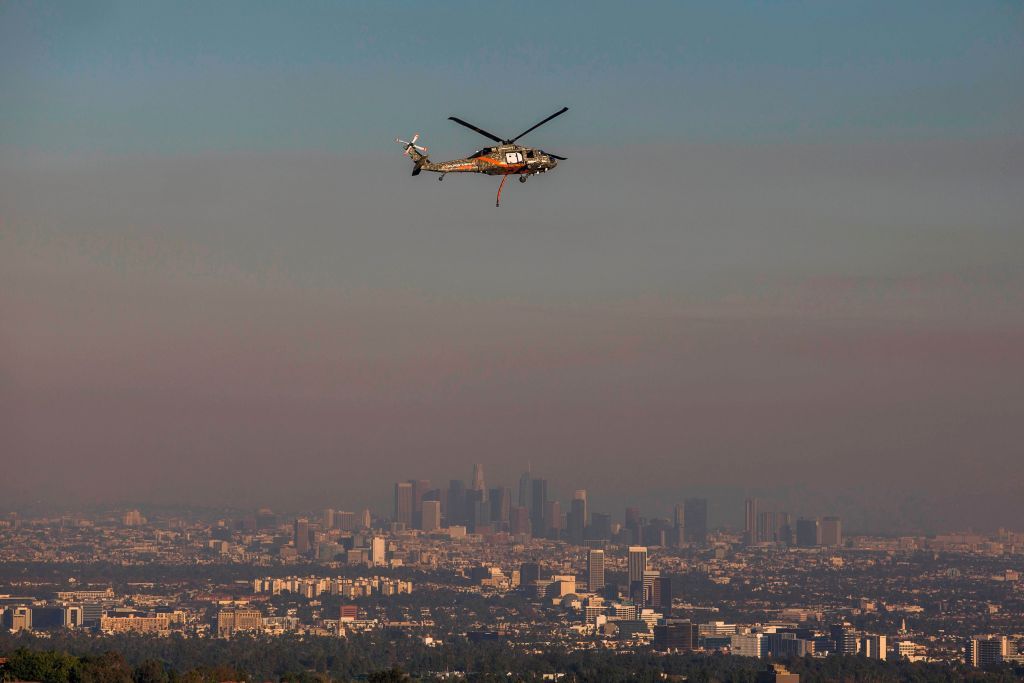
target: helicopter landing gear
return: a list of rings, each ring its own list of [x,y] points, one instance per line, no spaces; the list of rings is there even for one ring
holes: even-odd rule
[[[519,181],[520,183],[524,183],[527,182],[528,176],[527,176],[524,175],[519,177]]]
[[[445,174],[440,174],[438,177],[438,181],[440,182],[444,180],[444,178]]]

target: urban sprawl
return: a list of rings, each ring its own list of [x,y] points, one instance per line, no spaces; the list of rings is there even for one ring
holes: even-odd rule
[[[676,504],[672,518],[646,518],[640,508],[627,508],[621,520],[591,509],[586,490],[577,490],[567,504],[548,498],[548,481],[525,472],[517,487],[488,488],[479,464],[468,485],[458,479],[439,489],[423,479],[397,482],[391,515],[329,509],[308,516],[280,516],[269,510],[207,520],[195,514],[122,510],[117,513],[0,518],[0,567],[68,567],[59,576],[9,572],[0,578],[0,622],[7,631],[45,633],[67,628],[100,634],[135,633],[229,639],[241,633],[316,635],[343,638],[359,633],[400,630],[430,646],[456,635],[474,641],[503,641],[526,650],[556,643],[568,649],[702,653],[749,657],[857,655],[873,659],[960,663],[980,667],[999,662],[1023,662],[1024,628],[1024,535],[1009,531],[890,537],[845,534],[839,517],[798,518],[748,498],[742,530],[710,526],[707,499],[687,498]],[[145,573],[156,567],[184,569],[152,578]]]

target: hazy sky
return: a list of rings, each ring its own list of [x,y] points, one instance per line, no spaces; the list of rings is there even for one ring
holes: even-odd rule
[[[485,3],[2,3],[0,18],[0,509],[41,502],[174,502],[291,508],[388,508],[394,479],[470,477],[472,462],[484,462],[490,482],[513,485],[528,461],[562,496],[587,487],[598,511],[639,503],[647,514],[663,514],[683,495],[711,494],[713,523],[739,521],[741,496],[754,493],[798,514],[842,513],[853,527],[1024,526],[1024,10],[1018,2],[621,4]],[[436,161],[468,154],[486,141],[444,119],[455,114],[502,135],[514,135],[565,104],[571,111],[523,140],[569,157],[553,174],[509,185],[497,210],[494,177],[409,178],[410,164],[391,139],[419,131]]]

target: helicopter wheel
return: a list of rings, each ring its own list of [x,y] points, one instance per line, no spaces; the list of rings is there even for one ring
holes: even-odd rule
[[[444,177],[444,174],[442,174],[438,176],[438,182],[443,181]]]
[[[527,182],[527,176],[524,175],[519,177],[519,181],[520,183],[524,183]]]

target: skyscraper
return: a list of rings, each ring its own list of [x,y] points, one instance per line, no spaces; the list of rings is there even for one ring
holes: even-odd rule
[[[419,480],[409,480],[412,487],[412,524],[414,528],[422,528],[422,503],[426,494],[430,489],[430,480],[421,479]]]
[[[793,544],[793,535],[794,533],[793,522],[791,514],[783,512],[777,514],[776,523],[777,521],[777,540],[782,543],[788,546]]]
[[[373,566],[383,566],[386,562],[386,540],[382,537],[374,537],[371,541],[371,546],[370,561]]]
[[[510,525],[510,532],[514,534],[527,534],[531,533],[531,528],[529,510],[524,506],[517,506],[511,510]]]
[[[749,545],[753,544],[757,542],[757,527],[758,507],[756,498],[748,498],[745,502],[745,517],[744,542]]]
[[[643,572],[642,581],[642,589],[639,593],[640,604],[645,607],[652,607],[654,604],[653,600],[655,580],[660,577],[660,572],[655,570],[647,570]]]
[[[447,522],[449,526],[464,524],[467,518],[466,503],[466,492],[463,480],[451,480],[448,491],[447,502]]]
[[[799,518],[796,523],[796,546],[805,548],[814,547],[820,545],[820,538],[819,523],[817,519]]]
[[[293,521],[293,536],[294,546],[298,555],[307,555],[310,551],[310,532],[308,519],[300,518]]]
[[[509,527],[511,514],[512,500],[512,492],[511,488],[505,487],[503,488],[492,488],[490,491],[491,522],[496,528],[504,530]]]
[[[757,523],[757,538],[758,542],[774,542],[776,539],[776,516],[774,512],[770,511],[763,511],[758,514]]]
[[[592,513],[591,518],[592,520],[588,536],[592,539],[601,540],[606,540],[611,538],[611,518],[609,514],[603,513]]]
[[[575,544],[581,544],[583,540],[585,524],[586,508],[586,501],[579,499],[572,499],[570,510],[567,516],[567,537],[569,541]]]
[[[643,546],[630,546],[628,549],[628,580],[631,586],[637,581],[642,582],[643,574],[647,569],[647,548]]]
[[[820,528],[821,538],[821,545],[833,547],[837,547],[842,545],[842,530],[840,518],[835,516],[827,516],[822,519]]]
[[[857,654],[857,636],[856,632],[850,624],[835,624],[830,627],[830,638],[833,644],[835,653],[841,655],[852,655]]]
[[[428,532],[436,530],[441,528],[441,508],[440,501],[434,500],[424,500],[422,504],[422,530]]]
[[[534,478],[531,483],[531,523],[534,535],[539,537],[544,535],[547,529],[545,522],[545,510],[547,502],[547,480],[540,478]]]
[[[587,570],[588,580],[588,590],[591,592],[597,592],[603,590],[605,586],[605,574],[604,570],[605,562],[605,554],[603,550],[597,549],[591,549],[588,554]]]
[[[588,495],[586,489],[579,489],[573,492],[573,501],[582,501],[583,525],[586,526],[589,522],[589,516]]]
[[[518,502],[519,506],[531,509],[531,498],[532,476],[529,470],[521,475],[519,483]]]
[[[975,667],[981,667],[991,664],[997,664],[1003,662],[1008,655],[1008,640],[1006,636],[992,636],[988,637],[980,636],[967,640],[965,651],[965,662],[969,665]]]
[[[490,523],[490,504],[484,500],[484,492],[474,489],[466,491],[465,502],[465,518],[468,528],[471,533],[477,533],[477,527],[487,527]]]
[[[685,526],[685,537],[688,542],[702,545],[707,542],[708,528],[708,501],[703,498],[687,498],[684,502]]]
[[[651,606],[660,611],[666,619],[671,616],[673,595],[670,577],[660,575],[654,578],[651,597]]]
[[[403,524],[408,528],[412,528],[413,498],[413,485],[409,482],[399,482],[395,484],[394,497],[394,521]]]
[[[562,515],[559,501],[555,500],[553,501],[548,501],[545,506],[544,521],[546,525],[546,536],[551,539],[560,539],[562,528]]]
[[[884,635],[874,635],[866,634],[860,637],[860,654],[870,659],[883,660],[887,660],[887,637]]]
[[[483,465],[478,463],[473,465],[473,479],[472,490],[480,492],[486,501],[487,491],[485,483]]]
[[[639,507],[627,507],[625,511],[624,520],[624,525],[630,535],[630,539],[632,543],[637,544],[642,543],[642,524]]]
[[[675,547],[680,547],[685,544],[686,540],[685,535],[685,508],[683,504],[679,503],[674,506],[673,511],[672,527],[668,532],[668,545]]]

